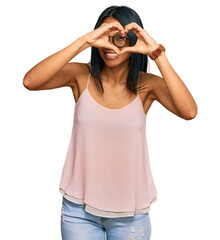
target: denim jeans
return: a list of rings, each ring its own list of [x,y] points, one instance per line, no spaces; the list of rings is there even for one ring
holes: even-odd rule
[[[136,214],[133,216],[126,217],[112,218],[102,217],[96,216],[85,211],[85,205],[76,204],[70,201],[63,197],[62,203],[61,216],[61,230],[62,240],[150,240],[151,232],[151,224],[149,216],[149,212],[141,214]]]

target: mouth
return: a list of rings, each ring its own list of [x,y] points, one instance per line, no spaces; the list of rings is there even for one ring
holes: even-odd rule
[[[104,52],[105,57],[108,59],[115,59],[119,57],[119,56],[116,52],[112,51],[110,52],[109,50],[108,52]]]

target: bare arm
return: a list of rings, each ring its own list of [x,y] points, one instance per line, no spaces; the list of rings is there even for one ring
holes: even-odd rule
[[[87,42],[86,38],[84,36],[77,39],[72,43],[63,49],[53,54],[40,62],[28,71],[25,75],[23,80],[23,84],[27,89],[32,90],[37,90],[48,89],[71,85],[75,80],[79,70],[79,63],[68,63],[69,61],[82,51],[90,46]]]
[[[169,110],[186,120],[194,119],[197,114],[197,105],[195,101],[190,92],[181,79],[171,66],[164,52],[161,53],[161,54],[155,61],[163,77],[163,78],[157,76],[155,82],[155,86],[156,86],[154,90],[155,94],[157,100]]]
[[[112,23],[104,23],[96,29],[75,40],[75,41],[65,48],[50,56],[40,62],[28,71],[25,75],[23,80],[23,84],[27,89],[31,90],[35,90],[50,89],[65,86],[70,86],[72,87],[76,85],[75,83],[77,76],[83,72],[85,68],[85,64],[75,63],[67,63],[78,54],[85,49],[89,47],[97,47],[95,48],[103,47],[107,48],[112,49],[117,52],[119,52],[118,48],[109,42],[108,34],[115,30],[119,30],[123,34],[124,32],[123,27],[117,22]]]

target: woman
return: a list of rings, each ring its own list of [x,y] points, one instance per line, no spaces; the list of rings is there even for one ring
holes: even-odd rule
[[[151,224],[149,216],[150,205],[157,199],[157,193],[152,176],[149,162],[146,135],[146,114],[155,99],[171,112],[186,120],[193,119],[197,113],[197,106],[189,91],[172,67],[167,59],[163,45],[158,44],[144,29],[140,18],[136,12],[127,6],[111,6],[103,11],[97,22],[94,30],[77,39],[64,49],[48,57],[29,70],[24,78],[24,86],[30,90],[36,90],[51,89],[66,86],[71,87],[75,100],[74,120],[71,138],[61,178],[59,191],[62,195],[61,232],[63,240],[94,240],[100,240],[105,239],[105,232],[108,240],[141,239],[150,239],[151,233]],[[92,52],[90,64],[85,63],[69,62],[74,57],[88,47],[92,47]],[[155,61],[161,73],[163,78],[147,72],[148,56]]]

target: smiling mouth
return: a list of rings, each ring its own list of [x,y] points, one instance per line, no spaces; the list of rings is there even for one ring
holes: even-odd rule
[[[119,57],[119,55],[115,52],[104,52],[106,58],[109,59],[115,59]]]

